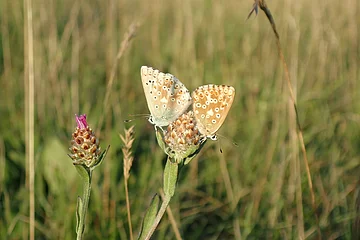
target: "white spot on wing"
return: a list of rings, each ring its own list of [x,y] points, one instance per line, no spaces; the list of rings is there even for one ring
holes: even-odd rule
[[[213,110],[211,108],[209,111],[208,110],[206,114],[210,116],[213,116],[214,114]]]
[[[164,96],[160,101],[160,102],[165,103],[169,102],[168,101]]]

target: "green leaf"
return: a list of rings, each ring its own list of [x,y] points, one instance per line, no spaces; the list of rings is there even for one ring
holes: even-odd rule
[[[151,227],[155,219],[159,209],[160,199],[160,197],[156,194],[155,194],[147,211],[144,217],[141,230],[139,235],[138,240],[143,240]]]
[[[92,170],[99,165],[100,165],[106,156],[107,153],[110,147],[110,145],[108,145],[108,146],[101,154],[97,159],[95,163],[91,167]]]
[[[45,180],[49,187],[50,195],[55,194],[56,200],[65,200],[67,199],[62,197],[64,196],[58,197],[68,191],[66,188],[75,184],[78,179],[77,174],[73,167],[72,160],[70,161],[65,157],[68,152],[68,149],[64,147],[63,143],[58,139],[54,137],[54,138],[47,139],[44,143],[43,153],[36,165],[36,176],[43,173]],[[39,148],[39,154],[41,151]]]
[[[169,156],[164,170],[164,190],[165,196],[173,197],[171,196],[173,196],[175,192],[178,174],[178,164],[172,162],[170,157]]]
[[[184,165],[187,165],[200,151],[205,144],[207,139],[206,139],[204,140],[203,140],[197,148],[190,148],[187,153],[188,154],[186,158],[185,157]]]
[[[90,169],[88,168],[84,165],[74,165],[79,174],[84,181],[85,181],[85,180],[89,182],[90,178]]]
[[[79,227],[81,214],[83,206],[83,203],[81,197],[78,197],[77,200],[76,216],[76,231],[78,234],[79,230],[80,232]]]

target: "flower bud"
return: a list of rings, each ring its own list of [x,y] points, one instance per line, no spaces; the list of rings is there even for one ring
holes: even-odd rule
[[[77,127],[76,128],[72,135],[71,147],[69,149],[71,153],[68,155],[72,158],[74,165],[84,165],[89,168],[94,167],[99,163],[100,147],[98,138],[94,134],[92,130],[88,125],[86,119],[86,115],[76,116]]]
[[[198,152],[202,146],[206,139],[202,136],[197,127],[193,112],[194,111],[190,111],[183,114],[168,126],[166,131],[165,131],[163,140],[167,146],[166,152],[170,157],[174,158],[177,163],[182,162],[185,158],[185,164],[187,164]]]

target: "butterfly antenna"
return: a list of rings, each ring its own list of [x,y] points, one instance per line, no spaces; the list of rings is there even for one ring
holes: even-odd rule
[[[147,114],[129,114],[129,116],[134,117],[148,117],[151,115]]]
[[[220,153],[223,153],[221,141],[221,138],[219,138],[219,142],[220,148],[219,149]]]
[[[147,114],[129,114],[129,117],[137,118],[141,117],[139,118],[147,118],[151,115]],[[123,121],[126,123],[128,123],[133,121],[136,119],[127,119]]]
[[[230,141],[231,141],[230,139],[223,135],[219,134],[216,135],[219,137],[219,143],[221,139],[224,139],[230,142]],[[237,147],[240,145],[235,141],[232,141],[231,143],[233,143],[231,144]]]

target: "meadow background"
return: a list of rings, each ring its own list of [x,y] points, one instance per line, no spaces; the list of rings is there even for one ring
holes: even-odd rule
[[[157,145],[152,125],[143,118],[137,118],[129,123],[124,123],[130,114],[149,113],[140,80],[140,66],[145,65],[175,74],[191,91],[200,85],[209,83],[233,85],[236,90],[236,97],[227,119],[219,133],[227,138],[216,142],[209,141],[192,163],[182,169],[176,194],[170,205],[179,230],[184,239],[318,239],[304,162],[296,132],[295,117],[273,33],[264,13],[245,21],[254,1],[164,0],[145,1],[107,0],[33,0],[32,9],[33,18],[34,104],[29,104],[28,68],[24,62],[28,55],[24,11],[28,10],[23,1],[0,0],[0,239],[29,239],[29,160],[26,156],[28,147],[34,144],[35,239],[74,239],[76,199],[81,193],[81,181],[67,154],[72,132],[76,126],[74,114],[87,113],[88,122],[100,138],[102,148],[112,145],[103,165],[95,169],[85,235],[85,239],[129,239],[129,233],[125,202],[122,145],[118,134],[135,124],[134,161],[129,182],[132,221],[135,237],[140,227],[142,218],[152,197],[161,187],[165,155]],[[301,1],[283,0],[267,0],[275,20],[296,96],[312,178],[318,215],[323,239],[358,239],[360,206],[360,66],[360,3],[356,0]],[[153,239],[176,239],[173,228],[165,214]],[[120,57],[116,58],[129,31],[135,34],[124,46]],[[34,110],[34,129],[28,124]],[[35,141],[29,142],[28,136],[33,129]]]

